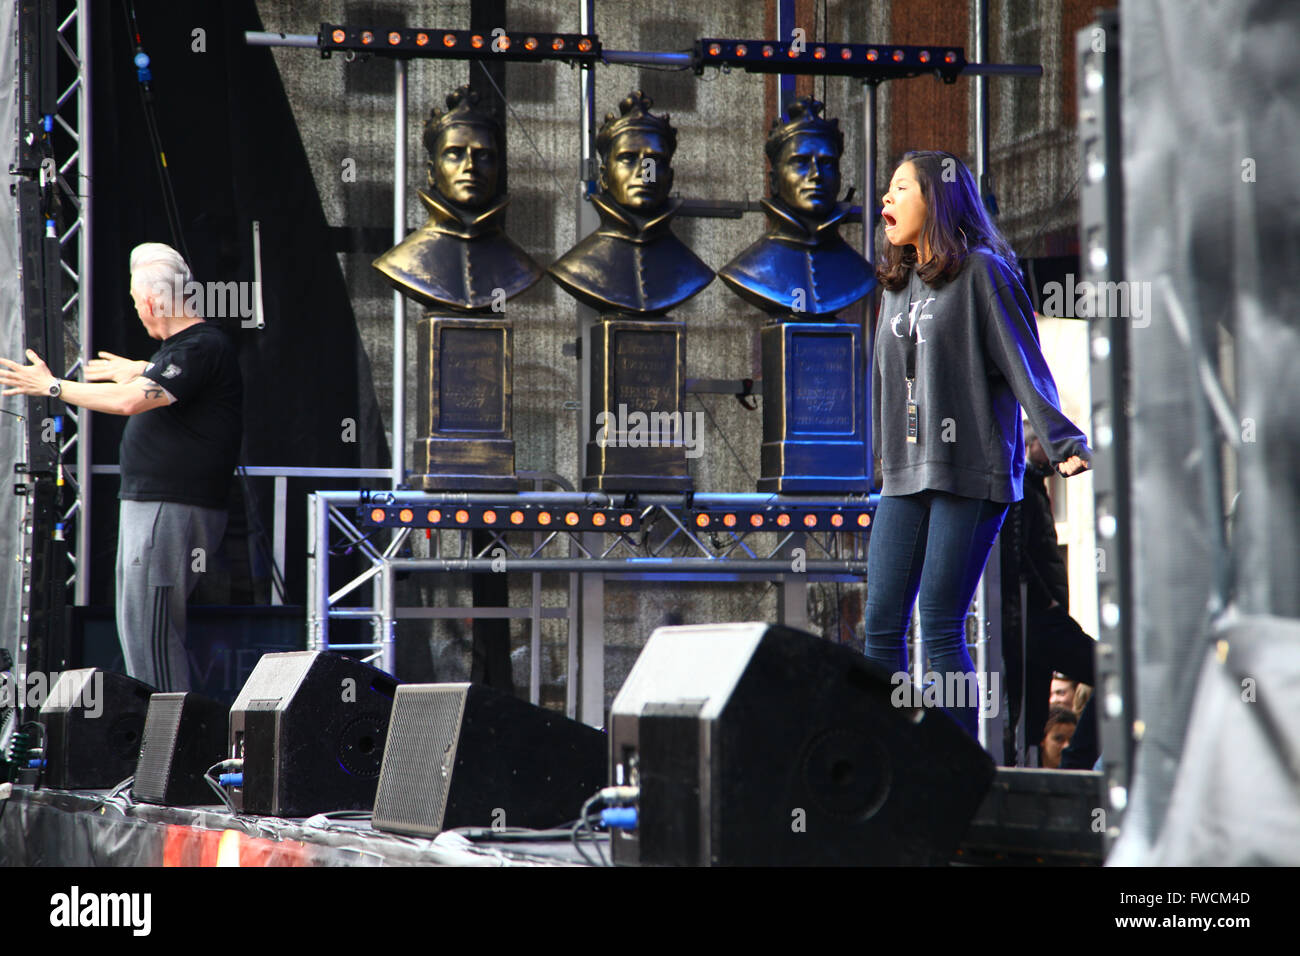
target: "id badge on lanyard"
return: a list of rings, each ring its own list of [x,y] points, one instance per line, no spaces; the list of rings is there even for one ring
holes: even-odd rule
[[[918,442],[919,422],[919,408],[913,397],[914,377],[907,377],[907,383],[908,397],[906,405],[907,422],[906,441],[914,444]]]

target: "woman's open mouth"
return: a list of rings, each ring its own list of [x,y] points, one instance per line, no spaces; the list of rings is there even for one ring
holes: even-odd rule
[[[885,223],[885,229],[891,228],[896,225],[896,220],[892,215],[886,212],[882,211],[882,217]]]

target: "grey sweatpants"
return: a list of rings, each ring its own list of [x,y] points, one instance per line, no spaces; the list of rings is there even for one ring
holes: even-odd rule
[[[186,602],[221,543],[227,520],[227,511],[173,502],[124,500],[120,502],[120,520],[117,558],[116,621],[128,674],[163,691],[188,691],[191,687],[189,661],[185,646]]]

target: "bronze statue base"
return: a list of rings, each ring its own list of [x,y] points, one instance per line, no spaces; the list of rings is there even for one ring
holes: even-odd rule
[[[869,493],[865,420],[867,387],[861,329],[857,324],[835,322],[779,321],[766,324],[761,331],[763,379],[763,443],[761,449],[761,474],[756,490],[767,493]]]
[[[678,321],[602,316],[592,327],[591,354],[591,439],[587,446],[587,473],[583,480],[583,490],[630,492],[686,492],[694,489],[687,462],[688,445],[683,440],[683,419],[685,391],[685,325]]]
[[[417,433],[409,484],[415,489],[427,491],[518,491],[512,430],[512,365],[513,323],[502,316],[480,317],[425,315],[418,323],[417,394]]]

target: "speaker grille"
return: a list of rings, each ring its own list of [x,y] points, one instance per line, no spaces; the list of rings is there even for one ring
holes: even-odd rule
[[[185,693],[166,693],[153,695],[147,714],[133,789],[137,798],[146,802],[163,803],[174,757],[185,700]]]
[[[469,684],[399,687],[396,692],[373,817],[375,827],[396,832],[432,836],[441,832],[446,813]]]

